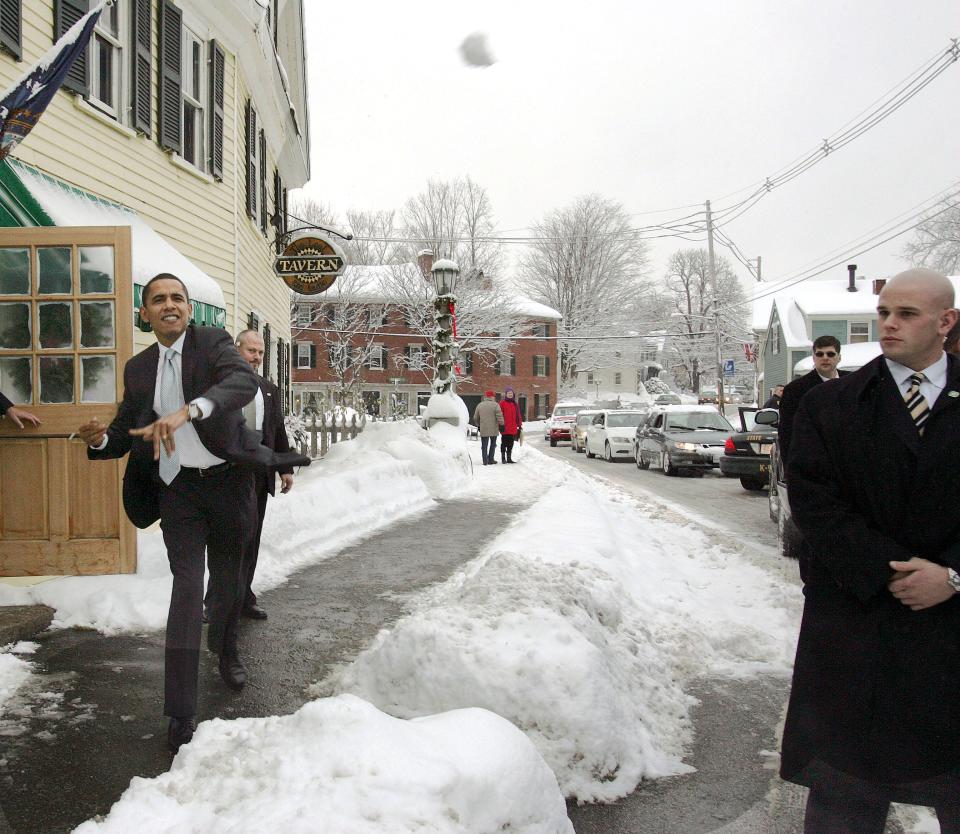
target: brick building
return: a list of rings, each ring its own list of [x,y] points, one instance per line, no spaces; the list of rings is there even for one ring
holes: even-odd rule
[[[425,321],[432,321],[432,256],[427,255],[415,263],[385,267],[348,267],[330,290],[320,295],[295,297],[291,319],[293,399],[296,411],[326,410],[335,404],[352,405],[384,420],[417,414],[431,394],[432,368],[427,361],[432,350]],[[515,294],[508,298],[519,336],[506,344],[496,360],[465,350],[459,355],[456,391],[471,411],[487,389],[499,393],[512,386],[526,420],[547,416],[557,400],[557,324],[561,317],[556,310]],[[409,297],[401,299],[389,279],[399,271],[418,285],[423,282],[422,303],[413,307]],[[419,315],[419,327],[410,320]]]

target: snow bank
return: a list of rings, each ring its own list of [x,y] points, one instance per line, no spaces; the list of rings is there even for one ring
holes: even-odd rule
[[[297,472],[292,492],[268,500],[254,589],[259,592],[278,586],[297,569],[330,556],[353,541],[431,506],[435,497],[452,495],[469,487],[471,468],[465,438],[443,431],[454,427],[439,426],[427,433],[414,422],[370,423],[355,440],[335,444],[326,457]],[[53,627],[86,627],[108,633],[164,628],[172,582],[160,529],[138,531],[138,567],[135,575],[65,577],[22,589],[0,584],[0,605],[43,603],[56,609]]]
[[[4,706],[24,683],[31,677],[31,664],[16,656],[19,652],[17,646],[9,646],[0,647],[0,715],[3,714]]]
[[[343,696],[309,703],[292,715],[262,719],[213,720],[202,723],[192,743],[181,749],[170,771],[154,779],[136,778],[105,819],[82,824],[74,834],[159,834],[165,832],[208,834],[235,831],[283,832],[287,834],[370,834],[496,832],[523,834],[574,834],[555,778],[526,737],[507,721],[480,709],[460,710],[413,721],[394,719],[355,697]]]
[[[702,674],[748,675],[761,671],[787,674],[791,660],[796,626],[789,599],[770,576],[734,554],[712,547],[701,531],[650,517],[619,493],[567,470],[565,485],[554,486],[479,558],[460,574],[418,596],[411,614],[383,633],[353,663],[335,671],[314,690],[320,694],[346,691],[362,696],[390,714],[406,718],[475,705],[498,713],[526,732],[556,774],[564,794],[586,801],[613,800],[630,792],[640,780],[688,771],[680,759],[691,738],[689,710],[694,701],[683,690],[692,678]],[[546,463],[539,474],[535,452],[530,473],[553,482],[556,466]]]

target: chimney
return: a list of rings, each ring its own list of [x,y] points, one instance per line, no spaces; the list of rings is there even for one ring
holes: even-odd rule
[[[417,257],[417,263],[424,278],[428,280],[432,279],[432,269],[434,261],[434,253],[430,249],[425,249],[418,252]]]
[[[847,289],[848,292],[857,292],[856,282],[855,284],[857,264],[848,264],[847,266],[849,277],[849,283]]]
[[[882,290],[886,283],[886,279],[873,279],[872,284],[873,294],[878,296]]]

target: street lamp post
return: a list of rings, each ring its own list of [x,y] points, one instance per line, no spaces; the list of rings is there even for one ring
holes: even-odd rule
[[[435,357],[435,374],[432,386],[433,392],[439,394],[454,390],[455,378],[453,367],[455,346],[454,337],[454,307],[456,300],[455,291],[459,270],[458,265],[451,260],[441,259],[434,263],[431,271],[436,290],[435,309],[434,313],[435,331],[433,346]]]

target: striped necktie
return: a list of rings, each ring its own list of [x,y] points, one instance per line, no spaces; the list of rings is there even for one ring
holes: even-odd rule
[[[920,390],[920,384],[927,379],[924,374],[919,372],[913,374],[909,377],[910,385],[904,397],[905,404],[922,437],[924,430],[924,425],[930,415],[930,409],[927,401]]]

